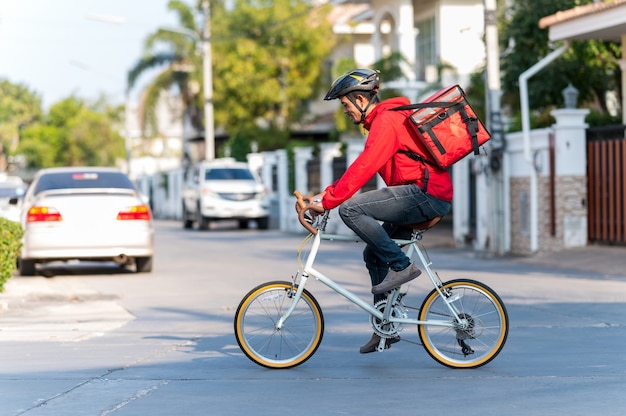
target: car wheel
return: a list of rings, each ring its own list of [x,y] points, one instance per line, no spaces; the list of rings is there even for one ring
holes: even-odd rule
[[[259,218],[256,220],[257,222],[258,229],[265,230],[267,230],[269,227],[269,218],[267,217],[261,217],[263,218]]]
[[[135,260],[136,268],[136,272],[139,273],[148,273],[152,272],[153,261],[153,257],[136,257]]]
[[[249,224],[248,220],[239,220],[239,228],[242,229],[247,229]]]
[[[209,219],[206,217],[202,215],[200,204],[198,204],[196,215],[197,215],[198,229],[201,230],[207,230],[209,227]]]
[[[208,218],[201,215],[199,215],[198,222],[198,229],[201,230],[208,230],[209,228],[209,220]]]
[[[22,276],[34,276],[36,273],[36,266],[35,268],[36,263],[35,260],[33,260],[19,259],[19,274]]]
[[[191,229],[193,226],[193,219],[191,219],[187,210],[183,201],[182,213],[183,219],[183,228],[186,229]]]

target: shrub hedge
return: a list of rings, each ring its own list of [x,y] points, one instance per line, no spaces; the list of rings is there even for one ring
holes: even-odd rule
[[[16,267],[17,262],[22,244],[21,239],[23,235],[23,230],[20,224],[16,222],[8,220],[4,218],[0,218],[0,292],[4,292],[4,283],[11,278]]]

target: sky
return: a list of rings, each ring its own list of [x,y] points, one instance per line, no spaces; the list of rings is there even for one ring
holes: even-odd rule
[[[85,99],[96,99],[103,93],[111,103],[123,103],[127,72],[141,58],[145,38],[159,27],[177,27],[177,15],[167,9],[168,0],[0,0],[0,77],[16,84],[21,84],[39,96],[45,109],[56,102],[72,95]],[[138,91],[149,79],[148,75],[139,80]],[[109,18],[105,23],[97,16]]]

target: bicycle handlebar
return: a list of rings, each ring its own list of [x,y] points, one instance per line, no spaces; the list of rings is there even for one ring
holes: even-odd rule
[[[305,217],[306,211],[308,211],[311,219],[320,214],[316,211],[310,207],[310,199],[303,197],[301,193],[296,189],[293,194],[297,199],[295,208],[298,215],[298,219],[302,226],[310,232],[311,234],[316,235],[318,231]]]

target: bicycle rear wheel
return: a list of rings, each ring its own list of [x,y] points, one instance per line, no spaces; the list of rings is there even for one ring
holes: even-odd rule
[[[419,320],[426,321],[431,320],[448,321],[454,326],[419,325],[418,330],[423,346],[431,357],[441,364],[453,368],[476,368],[486,364],[496,357],[503,347],[507,339],[509,323],[506,309],[502,301],[496,293],[486,285],[476,281],[464,279],[460,279],[444,283],[442,289],[446,300],[434,288],[424,300],[419,315]],[[453,306],[462,322],[458,322],[450,310],[449,303]]]
[[[301,364],[313,355],[319,346],[323,337],[324,323],[322,311],[316,299],[305,289],[302,294],[301,298],[289,318],[285,321],[280,329],[276,328],[276,323],[291,305],[296,288],[289,282],[274,281],[262,284],[253,289],[242,299],[235,314],[234,329],[237,341],[244,354],[255,363],[268,368],[290,368]]]

